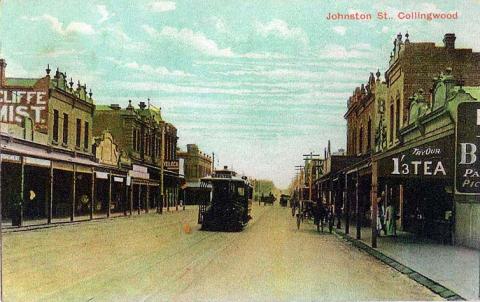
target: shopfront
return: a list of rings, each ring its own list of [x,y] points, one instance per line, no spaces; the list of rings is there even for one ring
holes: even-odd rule
[[[397,224],[400,229],[404,231],[450,243],[452,241],[454,200],[453,195],[454,173],[454,135],[449,135],[438,138],[432,138],[428,141],[419,140],[413,145],[403,147],[378,158],[378,195],[385,191],[385,207],[391,205],[395,208],[398,215]]]
[[[129,172],[129,176],[131,177],[131,191],[130,200],[132,212],[138,214],[147,213],[151,210],[154,211],[157,207],[159,198],[158,194],[160,185],[159,181],[151,178],[151,174],[148,167],[134,164]]]

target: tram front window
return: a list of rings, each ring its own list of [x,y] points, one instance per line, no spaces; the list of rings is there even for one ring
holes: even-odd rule
[[[238,187],[237,190],[238,195],[243,197],[245,194],[244,188],[242,187]]]

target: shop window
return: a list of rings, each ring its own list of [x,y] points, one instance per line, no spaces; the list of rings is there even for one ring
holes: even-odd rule
[[[82,126],[81,119],[77,119],[76,122],[76,147],[80,148],[81,144],[81,128]]]
[[[58,110],[53,109],[53,140],[54,142],[58,142],[59,130],[59,114]]]
[[[84,126],[84,149],[88,149],[89,147],[89,122],[85,121]]]

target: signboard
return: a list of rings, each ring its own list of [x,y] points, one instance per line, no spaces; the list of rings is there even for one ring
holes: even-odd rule
[[[17,124],[22,124],[26,118],[30,119],[36,131],[44,133],[48,133],[48,89],[31,89],[27,90],[7,89],[0,89],[0,123]]]
[[[185,159],[184,158],[180,158],[179,161],[179,174],[184,175],[185,175],[185,171],[184,167],[185,163]]]
[[[39,158],[25,157],[25,163],[27,164],[39,166],[44,167],[50,167],[51,163],[50,160],[40,159]]]
[[[108,173],[104,172],[100,172],[96,171],[95,174],[96,174],[96,178],[101,179],[108,179]]]
[[[132,170],[136,172],[143,173],[148,173],[148,168],[143,166],[136,165],[132,165]]]
[[[164,168],[171,170],[178,170],[179,168],[179,161],[177,160],[174,160],[170,161],[164,161]]]
[[[135,178],[146,179],[150,179],[150,177],[149,173],[145,173],[133,170],[130,170],[128,174],[132,177]]]
[[[123,178],[121,177],[114,177],[113,181],[114,179],[114,183],[115,182],[123,183]]]
[[[479,152],[480,142],[480,102],[463,102],[458,105],[458,114],[456,128],[456,154],[455,162],[456,166],[455,173],[455,189],[457,194],[474,195],[480,195],[480,156]]]
[[[20,156],[16,155],[14,155],[2,153],[1,156],[1,160],[4,161],[19,163],[21,162],[21,160]]]
[[[388,157],[380,159],[378,164],[379,174],[380,177],[410,177],[433,178],[442,178],[453,177],[453,167],[454,157],[453,136],[448,136],[419,146],[416,146]]]

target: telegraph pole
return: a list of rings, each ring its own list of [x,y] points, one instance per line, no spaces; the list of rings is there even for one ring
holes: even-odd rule
[[[0,302],[3,301],[3,247],[2,226],[2,198],[1,194],[2,190],[2,176],[1,178],[2,172],[2,157],[1,140],[0,143]]]
[[[302,200],[303,198],[303,180],[304,166],[298,165],[300,166],[295,166],[296,171],[299,171],[300,176],[299,179],[299,192],[300,196],[299,200]]]
[[[313,168],[314,168],[313,161],[315,159],[319,159],[320,154],[313,154],[313,152],[308,153],[310,154],[305,154],[303,155],[305,163],[305,167],[307,168],[307,164],[309,165],[308,168],[308,172],[309,190],[309,200],[312,200],[312,188]]]
[[[215,169],[215,154],[216,153],[212,152],[212,174],[214,173]]]

